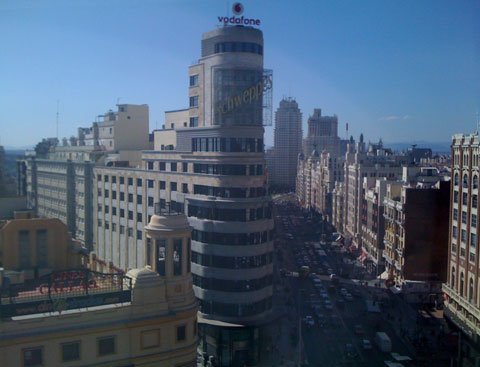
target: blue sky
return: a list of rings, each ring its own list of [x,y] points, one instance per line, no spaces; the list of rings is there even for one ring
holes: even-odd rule
[[[475,114],[480,108],[480,1],[361,0],[356,1],[326,0],[281,1],[277,0],[246,0],[244,16],[261,19],[265,42],[265,67],[274,70],[274,110],[283,96],[295,96],[304,116],[304,124],[314,108],[321,108],[325,115],[337,114],[339,118],[339,134],[345,137],[345,123],[349,122],[350,132],[356,139],[362,131],[368,141],[382,137],[385,141],[449,141],[453,133],[475,131]],[[182,0],[71,0],[45,1],[1,0],[0,8],[0,144],[12,146],[31,145],[48,136],[55,136],[56,100],[60,100],[59,137],[74,135],[78,126],[89,126],[96,116],[114,107],[120,97],[120,103],[146,104],[150,105],[150,128],[161,127],[164,120],[164,111],[187,107],[188,66],[199,58],[201,34],[218,26],[217,16],[224,16],[233,1],[215,0],[190,1]],[[266,142],[271,145],[273,128],[266,128]]]

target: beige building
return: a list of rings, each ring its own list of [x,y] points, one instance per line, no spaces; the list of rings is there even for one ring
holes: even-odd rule
[[[383,273],[385,266],[385,261],[383,256],[384,244],[384,234],[385,230],[384,219],[384,199],[386,194],[387,182],[385,178],[380,179],[364,177],[363,187],[364,195],[361,211],[361,230],[362,258],[365,266],[370,273],[377,276]]]
[[[450,198],[450,220],[448,240],[448,276],[443,288],[446,297],[444,315],[461,333],[461,341],[458,353],[463,366],[476,366],[480,361],[480,348],[478,347],[480,339],[480,278],[478,269],[479,265],[479,239],[478,228],[480,228],[478,208],[478,203],[480,166],[479,162],[480,142],[478,134],[467,135],[457,134],[452,137],[452,174]]]
[[[344,174],[345,192],[344,217],[344,234],[357,248],[361,248],[361,209],[364,196],[363,183],[363,178],[385,178],[388,180],[395,180],[401,177],[402,171],[402,165],[407,164],[409,160],[407,156],[399,155],[394,155],[380,144],[374,149],[369,149],[368,154],[365,148],[362,133],[356,151],[353,150],[353,145],[350,143],[346,155]]]
[[[102,121],[93,123],[92,128],[79,128],[78,138],[70,138],[71,145],[59,146],[52,146],[50,150],[44,154],[28,155],[17,163],[17,171],[19,175],[19,190],[26,194],[28,207],[35,210],[38,216],[48,218],[57,218],[66,224],[73,237],[78,240],[91,251],[93,247],[93,240],[93,169],[94,165],[121,165],[127,161],[131,164],[140,164],[140,149],[149,149],[153,146],[149,141],[149,122],[147,105],[139,105],[123,104],[118,106],[118,112],[110,111],[100,116]]]
[[[67,269],[50,273],[36,280],[15,285],[14,290],[1,295],[2,319],[0,323],[0,365],[12,367],[37,366],[99,366],[103,367],[122,366],[195,367],[198,341],[197,332],[197,315],[198,305],[193,293],[190,269],[190,241],[191,229],[184,215],[155,215],[145,229],[151,248],[153,267],[131,270],[125,275],[121,273],[100,273],[85,269]],[[2,271],[0,278],[5,282],[5,275]]]
[[[17,211],[12,219],[0,222],[0,266],[12,281],[16,282],[34,278],[43,275],[52,271],[81,265],[81,258],[79,253],[81,246],[77,241],[73,240],[65,224],[58,219],[35,218],[33,211]]]

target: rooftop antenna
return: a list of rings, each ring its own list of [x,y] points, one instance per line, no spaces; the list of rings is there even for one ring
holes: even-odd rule
[[[121,97],[117,97],[117,101],[116,104],[118,107],[119,104],[119,100],[120,102]]]
[[[479,112],[477,109],[476,114],[476,123],[477,127],[476,134],[478,134],[480,130],[480,125],[479,127],[480,123],[479,116]]]
[[[59,100],[57,100],[57,104],[56,117],[56,138],[59,139]]]

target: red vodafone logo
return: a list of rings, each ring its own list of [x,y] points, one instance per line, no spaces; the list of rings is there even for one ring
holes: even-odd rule
[[[243,13],[244,9],[243,5],[241,3],[237,2],[233,4],[232,8],[233,14],[237,15],[241,15]]]

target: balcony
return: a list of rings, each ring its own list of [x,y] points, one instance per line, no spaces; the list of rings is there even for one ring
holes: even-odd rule
[[[470,303],[447,284],[443,284],[442,289],[450,299],[450,303],[445,302],[445,314],[468,334],[476,333],[474,334],[480,335],[480,309],[474,305]],[[468,313],[478,321],[476,323],[470,320],[464,312]]]

